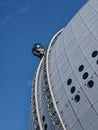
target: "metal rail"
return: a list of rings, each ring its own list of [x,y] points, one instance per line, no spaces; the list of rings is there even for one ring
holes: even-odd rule
[[[36,75],[35,74],[34,79],[32,82],[32,91],[31,104],[31,110],[33,118],[34,126],[35,129],[39,129],[39,126],[37,116],[36,110],[35,97],[35,79]]]
[[[46,66],[46,52],[44,56],[43,67],[42,65],[43,69],[42,67],[43,73],[43,84],[44,82],[43,88],[45,96],[45,98],[48,110],[49,113],[53,124],[55,130],[62,130],[63,129],[58,117],[58,116],[55,110],[52,99],[51,94],[49,88],[47,77]]]
[[[39,109],[38,96],[38,79],[40,68],[42,64],[43,60],[43,58],[42,58],[39,64],[36,72],[35,81],[35,98],[36,110],[38,121],[40,130],[44,130],[43,129],[41,121],[40,113]]]
[[[55,38],[64,30],[62,28],[60,31],[56,33],[50,42],[49,46],[48,47],[46,58],[46,64],[47,78],[49,87],[52,99],[55,109],[60,121],[63,128],[63,130],[66,130],[65,126],[61,117],[58,109],[56,103],[52,89],[52,88],[49,75],[49,65],[48,67],[49,63],[49,55],[51,47],[54,43]]]

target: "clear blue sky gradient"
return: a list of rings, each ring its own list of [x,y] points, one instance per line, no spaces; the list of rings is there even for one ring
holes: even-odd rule
[[[47,47],[49,42],[54,34],[59,30],[66,25],[75,14],[82,6],[87,0],[0,0],[0,130],[27,130],[28,126],[29,115],[30,107],[31,85],[31,82],[35,71],[39,62],[37,58],[32,55],[31,50],[33,44],[37,42],[41,42],[44,46],[46,49]]]

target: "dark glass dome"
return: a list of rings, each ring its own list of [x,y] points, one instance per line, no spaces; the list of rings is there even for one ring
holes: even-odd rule
[[[42,44],[40,43],[35,43],[33,46],[33,50],[37,48],[43,48]]]
[[[36,57],[42,58],[44,54],[44,49],[41,43],[35,43],[33,46],[32,51],[33,55],[38,56]]]

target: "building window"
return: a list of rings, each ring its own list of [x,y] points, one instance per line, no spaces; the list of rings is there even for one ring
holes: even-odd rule
[[[88,87],[91,88],[94,86],[94,81],[93,80],[89,80],[87,84]]]
[[[88,78],[88,72],[86,72],[83,74],[83,78],[84,80]]]
[[[73,86],[70,91],[72,94],[74,93],[76,89],[75,86]]]
[[[47,130],[47,126],[48,127],[46,123],[44,126],[44,130]]]
[[[43,122],[45,121],[45,117],[44,114],[42,118]]]
[[[78,70],[80,71],[78,72],[82,72],[84,68],[84,65],[80,65]]]
[[[67,80],[67,85],[70,85],[72,83],[72,79],[71,78]]]
[[[74,98],[74,100],[76,103],[80,101],[80,95],[76,95]]]
[[[92,57],[94,58],[98,55],[98,51],[96,49],[94,52],[93,50]]]

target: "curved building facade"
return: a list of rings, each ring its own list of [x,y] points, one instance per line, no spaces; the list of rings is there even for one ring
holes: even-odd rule
[[[40,62],[35,75],[32,85],[31,111],[30,116],[29,126],[29,130],[98,130],[98,0],[89,0],[83,7],[72,19],[65,28],[62,29],[58,32],[55,35],[52,39]]]

